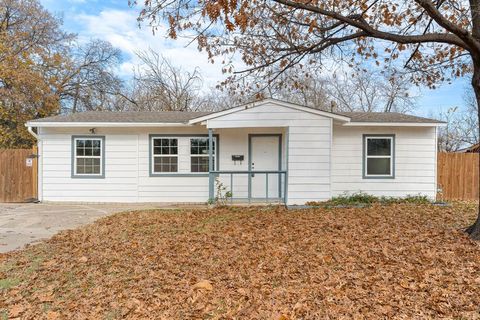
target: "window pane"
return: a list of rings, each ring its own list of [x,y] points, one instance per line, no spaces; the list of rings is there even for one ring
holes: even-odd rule
[[[154,172],[177,172],[178,170],[178,161],[177,157],[155,157],[154,160]]]
[[[209,161],[208,157],[191,157],[191,172],[209,172]]]
[[[84,164],[85,166],[84,161],[86,159],[81,158],[77,159],[77,165],[76,170],[78,174],[82,174],[85,173],[84,166]]]
[[[177,139],[154,138],[153,141],[153,154],[158,155],[178,154],[177,143]]]
[[[367,158],[367,175],[389,175],[391,174],[390,167],[390,163],[391,159],[389,158]]]
[[[376,156],[383,155],[391,155],[391,144],[392,140],[391,139],[379,138],[367,138],[367,155],[372,155]]]
[[[194,155],[208,155],[209,143],[208,138],[194,138],[190,140],[191,142],[191,148],[190,153]],[[215,153],[215,140],[213,140],[213,153]]]

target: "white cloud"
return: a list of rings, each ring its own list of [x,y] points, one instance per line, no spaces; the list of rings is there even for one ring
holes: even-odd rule
[[[81,26],[79,33],[80,40],[85,41],[91,38],[96,38],[108,41],[116,48],[120,49],[124,54],[125,59],[119,69],[119,74],[124,77],[131,76],[134,65],[139,62],[135,52],[151,48],[162,55],[166,57],[176,65],[181,67],[186,70],[192,70],[197,67],[199,68],[203,78],[205,87],[215,86],[219,82],[225,78],[221,71],[222,65],[219,63],[212,64],[208,62],[207,56],[204,52],[199,52],[195,44],[187,46],[189,40],[185,38],[181,38],[174,40],[165,37],[166,26],[159,28],[153,36],[151,29],[147,26],[138,27],[137,16],[138,12],[133,9],[122,10],[114,9],[105,9],[97,15],[87,14],[79,14],[75,16],[76,23]]]

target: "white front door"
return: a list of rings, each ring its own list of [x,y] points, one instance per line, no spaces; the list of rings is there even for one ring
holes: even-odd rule
[[[250,171],[276,171],[280,170],[280,152],[281,140],[279,135],[253,135],[250,140]],[[279,198],[279,174],[269,174],[267,179],[266,174],[259,173],[255,173],[250,176],[251,190],[251,197],[254,199],[275,199]]]

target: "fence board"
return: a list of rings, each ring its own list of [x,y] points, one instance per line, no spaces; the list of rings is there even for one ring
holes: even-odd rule
[[[479,185],[480,176],[479,170],[480,162],[479,153],[439,153],[437,166],[438,176],[438,184],[442,190],[438,197],[447,200],[478,200],[480,197],[480,183]]]
[[[33,157],[32,166],[30,167],[26,165],[26,160],[34,154],[36,153],[36,149],[0,149],[0,202],[23,202],[30,201],[37,198],[37,167],[36,169],[37,163],[36,158]]]

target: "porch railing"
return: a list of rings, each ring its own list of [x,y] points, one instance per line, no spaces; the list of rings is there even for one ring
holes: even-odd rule
[[[287,179],[287,171],[282,170],[276,171],[249,171],[210,171],[210,183],[214,183],[217,178],[226,188],[225,192],[230,192],[231,196],[226,198],[232,203],[240,201],[249,203],[254,202],[279,202],[286,203]],[[210,190],[215,192],[215,186],[211,186]],[[216,196],[210,193],[210,198],[212,199]],[[244,191],[245,183],[247,188]],[[241,181],[236,184],[239,180]]]

